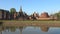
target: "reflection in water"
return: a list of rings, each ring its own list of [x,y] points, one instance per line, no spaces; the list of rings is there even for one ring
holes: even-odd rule
[[[42,31],[47,32],[49,28],[50,27],[44,26],[42,26],[41,29]]]
[[[58,34],[60,34],[60,30],[58,30],[59,28],[58,29],[50,28],[46,26],[42,26],[43,27],[27,26],[27,27],[23,27],[22,25],[21,27],[3,27],[3,26],[0,26],[0,34],[55,34],[55,32],[57,33],[58,32]],[[57,30],[55,31],[55,30]],[[41,31],[42,30],[42,31]],[[49,31],[48,31],[49,30]],[[58,31],[59,31],[59,32]]]
[[[15,32],[16,31],[16,27],[9,27],[8,31],[9,29],[11,32]]]
[[[2,26],[0,26],[0,34],[2,34]]]
[[[19,27],[20,31],[20,34],[22,34],[23,27]]]

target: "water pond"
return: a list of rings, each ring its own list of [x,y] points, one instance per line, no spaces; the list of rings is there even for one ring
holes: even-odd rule
[[[34,26],[30,26],[18,27],[4,27],[0,26],[0,34],[60,34],[60,27],[42,27]]]

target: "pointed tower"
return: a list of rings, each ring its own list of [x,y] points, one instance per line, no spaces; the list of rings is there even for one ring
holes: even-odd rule
[[[22,6],[20,6],[20,11],[18,12],[22,12]]]
[[[20,10],[19,13],[21,17],[23,15],[22,6],[20,6]]]

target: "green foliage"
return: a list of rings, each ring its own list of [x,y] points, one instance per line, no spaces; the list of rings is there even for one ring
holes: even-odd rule
[[[55,17],[56,15],[59,21],[60,19],[60,10],[59,12],[54,14]]]
[[[16,9],[15,8],[11,8],[10,11],[11,15],[12,14],[16,12]]]

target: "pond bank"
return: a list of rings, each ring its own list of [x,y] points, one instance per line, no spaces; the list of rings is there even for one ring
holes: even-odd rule
[[[56,27],[60,27],[60,21],[1,21],[3,22],[3,26],[43,26],[54,27],[55,26]]]

